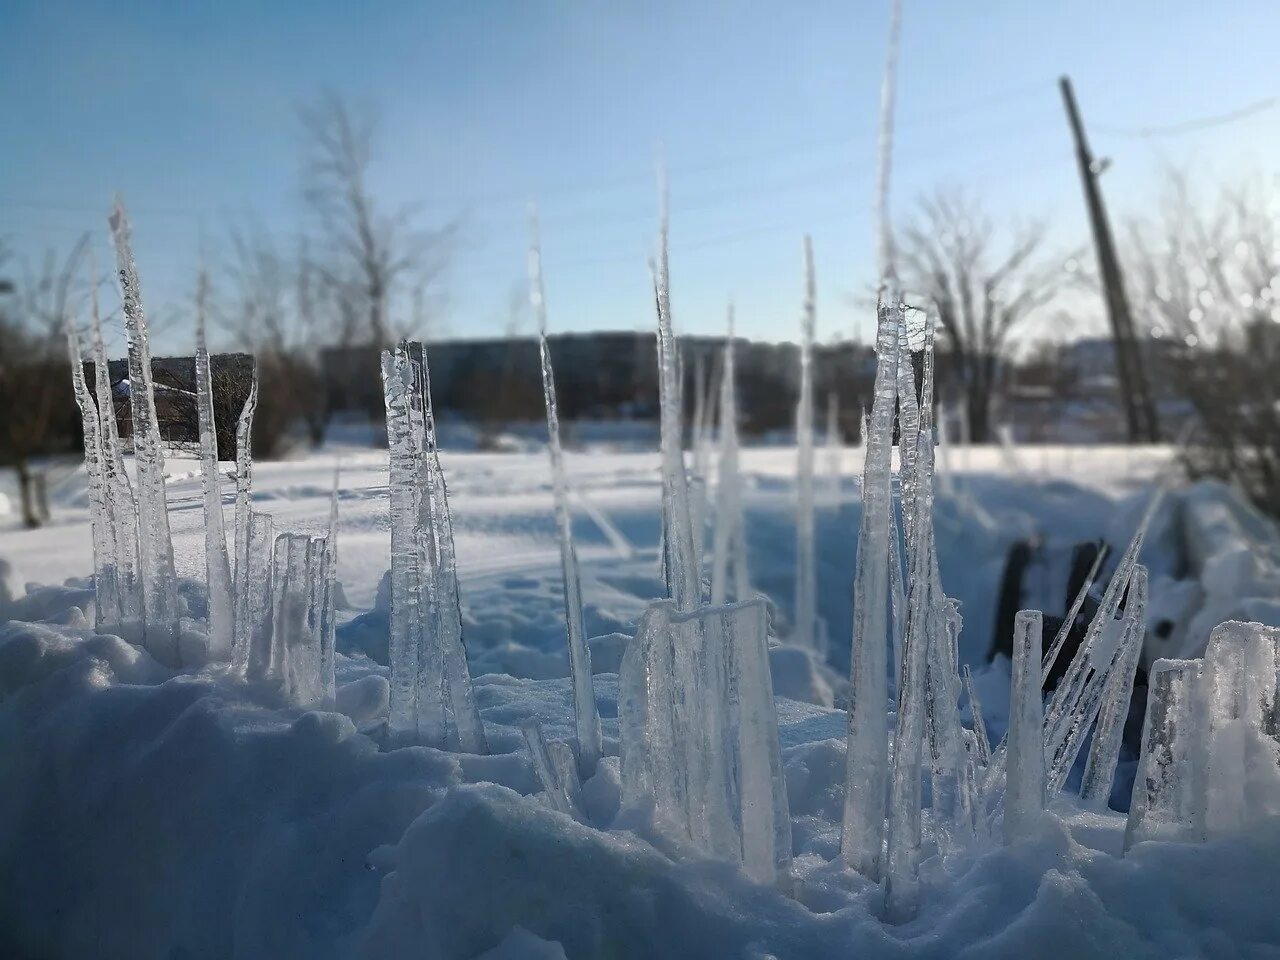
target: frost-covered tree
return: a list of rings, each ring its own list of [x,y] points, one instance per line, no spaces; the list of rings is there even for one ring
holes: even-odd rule
[[[75,449],[77,441],[77,415],[68,381],[64,330],[87,240],[83,237],[64,258],[49,251],[36,269],[24,268],[18,280],[6,281],[0,289],[0,412],[0,467],[13,468],[18,480],[23,525],[36,528],[49,519],[46,473],[37,464],[41,456]],[[8,254],[0,247],[0,270],[7,266]]]
[[[1214,475],[1238,481],[1259,505],[1280,516],[1280,396],[1274,375],[1280,355],[1280,176],[1253,176],[1220,186],[1207,201],[1197,196],[1185,174],[1170,172],[1157,216],[1131,224],[1129,273],[1139,326],[1155,336],[1174,340],[1178,378],[1194,406],[1200,428],[1190,435],[1183,454],[1193,473]]]
[[[300,112],[308,149],[305,168],[305,197],[317,220],[319,242],[314,253],[315,276],[337,311],[339,344],[368,343],[378,346],[389,344],[401,333],[391,314],[402,286],[420,287],[439,278],[454,228],[451,224],[434,230],[423,227],[418,209],[410,204],[390,207],[376,195],[371,176],[378,127],[369,114],[359,115],[344,98],[329,92]]]
[[[1025,321],[1056,298],[1065,276],[1061,260],[1044,255],[1045,224],[1039,220],[1017,225],[1007,232],[998,230],[975,195],[962,189],[939,189],[921,199],[914,215],[897,231],[898,270],[903,291],[937,319],[966,404],[972,442],[987,442],[992,434],[991,412],[1001,364],[1013,333]]]

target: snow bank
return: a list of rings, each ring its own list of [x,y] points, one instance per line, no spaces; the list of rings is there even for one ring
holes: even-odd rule
[[[224,681],[216,668],[176,675],[124,641],[79,627],[11,622],[0,628],[0,929],[0,955],[22,958],[288,958],[654,957],[899,957],[1261,955],[1280,938],[1267,880],[1280,860],[1280,824],[1267,824],[1252,835],[1196,846],[1140,844],[1122,861],[1104,850],[1118,849],[1122,818],[1061,812],[1024,843],[925,863],[923,912],[910,925],[887,927],[874,916],[875,889],[834,863],[844,759],[844,713],[784,699],[777,701],[798,868],[795,900],[660,840],[634,811],[618,821],[616,760],[585,785],[591,827],[555,813],[532,797],[537,782],[519,747],[518,721],[536,714],[554,738],[572,733],[569,682],[480,676],[475,692],[497,754],[479,758],[419,748],[380,751],[377,724],[385,709],[385,678],[363,657],[339,659],[339,704],[357,716],[279,709],[268,692]],[[596,677],[607,752],[616,752],[616,687],[610,674]]]

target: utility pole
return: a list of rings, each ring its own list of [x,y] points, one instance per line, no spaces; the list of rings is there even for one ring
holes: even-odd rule
[[[1100,170],[1090,152],[1069,77],[1061,76],[1060,87],[1073,138],[1097,255],[1100,278],[1113,335],[1121,396],[1124,403],[1129,442],[1158,442],[1160,433],[1156,412],[1145,370],[1145,363],[1135,335],[1122,275],[1098,182]]]

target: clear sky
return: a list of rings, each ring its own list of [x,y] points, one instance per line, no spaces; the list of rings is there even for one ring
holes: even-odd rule
[[[67,246],[86,228],[102,236],[111,195],[120,190],[132,211],[144,296],[159,309],[184,301],[193,286],[201,231],[216,242],[231,222],[253,216],[287,244],[305,221],[298,180],[302,145],[295,109],[327,87],[376,108],[382,127],[374,185],[388,203],[421,202],[430,221],[460,218],[463,228],[445,278],[445,319],[453,335],[498,335],[509,321],[513,288],[524,281],[525,202],[541,205],[551,326],[556,329],[637,328],[653,324],[646,259],[655,229],[654,161],[660,144],[671,170],[673,307],[683,332],[718,333],[731,294],[745,335],[789,339],[799,327],[801,236],[813,234],[818,272],[820,337],[868,332],[871,318],[861,300],[874,271],[872,208],[877,104],[887,29],[888,0],[873,2],[457,2],[297,0],[190,2],[7,0],[0,6],[0,85],[6,109],[0,128],[0,237],[22,256]],[[1076,0],[1072,2],[905,0],[893,204],[901,214],[921,192],[943,183],[978,189],[995,214],[1048,216],[1062,250],[1088,238],[1056,77],[1071,74],[1096,153],[1114,159],[1104,187],[1116,218],[1147,208],[1165,162],[1221,173],[1277,169],[1280,108],[1263,109],[1240,121],[1178,136],[1134,137],[1132,131],[1219,115],[1280,94],[1280,6],[1272,0]]]

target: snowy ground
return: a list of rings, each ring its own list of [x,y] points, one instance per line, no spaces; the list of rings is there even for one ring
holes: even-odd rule
[[[844,749],[840,686],[847,661],[860,451],[844,451],[844,481],[818,512],[819,609],[832,639],[832,672],[783,645],[772,655],[799,878],[792,899],[672,847],[642,821],[619,822],[616,759],[585,785],[590,828],[520,795],[537,792],[515,724],[536,713],[552,738],[571,735],[559,569],[545,454],[446,454],[476,692],[496,755],[472,758],[419,748],[382,752],[374,741],[386,690],[377,659],[386,636],[375,594],[388,557],[385,453],[338,449],[305,460],[257,465],[256,507],[274,513],[277,529],[322,531],[335,459],[342,459],[339,573],[350,607],[340,634],[339,714],[306,714],[280,707],[270,692],[227,682],[216,668],[174,676],[115,638],[95,637],[77,614],[89,595],[75,586],[33,592],[0,615],[64,624],[0,626],[0,902],[0,956],[36,957],[399,957],[1280,956],[1280,923],[1264,883],[1280,860],[1280,828],[1201,846],[1146,844],[1119,860],[1121,816],[1083,816],[1064,806],[1032,842],[927,861],[922,915],[899,928],[877,920],[875,889],[835,864]],[[1127,537],[1139,496],[1170,463],[1167,449],[975,448],[948,452],[937,513],[943,583],[963,604],[962,660],[983,666],[991,640],[994,599],[1009,542],[1035,534],[1060,543]],[[656,454],[594,452],[569,455],[596,681],[607,746],[616,754],[616,668],[626,634],[657,591],[658,483]],[[747,524],[753,583],[776,604],[774,633],[785,638],[792,602],[794,449],[745,450]],[[53,585],[91,572],[87,509],[71,483],[61,490],[52,527],[0,532],[0,552],[28,581]],[[169,495],[179,575],[203,580],[199,485],[187,464],[173,462]],[[1002,731],[1008,672],[998,664],[978,670],[994,738]]]

